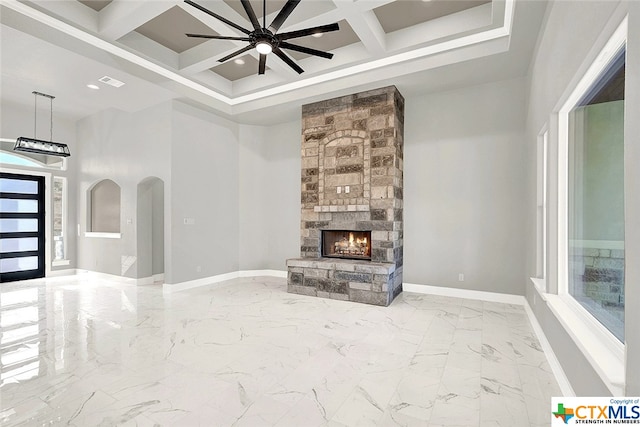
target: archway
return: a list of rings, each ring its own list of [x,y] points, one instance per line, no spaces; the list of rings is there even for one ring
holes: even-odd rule
[[[137,278],[151,279],[152,283],[164,281],[164,182],[156,177],[148,177],[141,181],[137,186],[137,261],[138,265]]]

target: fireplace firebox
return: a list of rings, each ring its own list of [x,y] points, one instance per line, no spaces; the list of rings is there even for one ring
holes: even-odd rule
[[[322,257],[365,260],[371,260],[371,231],[334,230],[322,230]]]

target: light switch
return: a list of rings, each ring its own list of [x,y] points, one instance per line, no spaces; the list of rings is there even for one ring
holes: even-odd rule
[[[194,225],[195,223],[195,219],[193,218],[184,217],[183,220],[184,225]]]

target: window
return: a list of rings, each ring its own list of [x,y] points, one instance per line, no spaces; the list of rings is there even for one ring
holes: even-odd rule
[[[105,179],[95,184],[89,191],[89,203],[90,207],[89,220],[89,224],[91,232],[96,233],[120,233],[120,203],[121,191],[119,186],[114,182],[108,179]]]
[[[37,167],[42,167],[42,165],[32,160],[25,157],[21,156],[11,153],[0,152],[0,163],[3,164],[18,166]]]
[[[547,158],[548,130],[545,129],[539,136],[537,142],[537,209],[536,213],[537,223],[537,245],[536,268],[536,277],[542,279],[546,278],[546,262],[547,204],[546,202],[547,198],[546,185],[547,187]]]
[[[54,254],[53,258],[54,262],[61,261],[66,259],[66,235],[65,231],[66,227],[66,209],[67,185],[66,178],[62,177],[53,177],[53,189],[52,193],[53,203],[53,228]]]
[[[568,115],[568,223],[568,293],[615,336],[624,342],[624,159],[623,155],[624,131],[625,49],[621,49]]]
[[[598,54],[559,112],[558,191],[558,294],[582,320],[588,332],[600,342],[599,347],[610,349],[610,355],[622,361],[624,357],[624,271],[625,265],[624,242],[624,173],[623,154],[624,144],[625,74],[627,21],[626,17]],[[619,375],[621,365],[600,361],[600,368],[607,372],[603,378],[613,384]]]

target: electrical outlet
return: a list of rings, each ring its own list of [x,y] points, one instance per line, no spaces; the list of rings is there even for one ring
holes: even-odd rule
[[[338,186],[336,189],[338,195],[339,194],[342,192],[342,187]]]
[[[350,193],[350,186],[345,186],[345,193]]]
[[[464,274],[462,273],[461,272],[458,276],[458,281],[463,282],[464,280]]]

